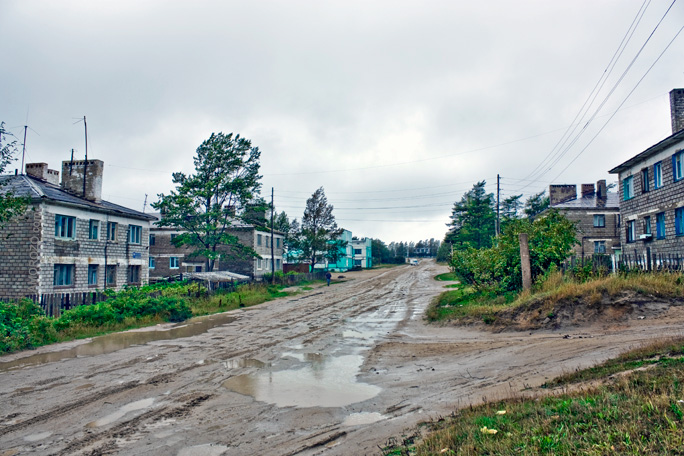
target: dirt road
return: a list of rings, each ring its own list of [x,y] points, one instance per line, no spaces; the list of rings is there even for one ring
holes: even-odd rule
[[[43,348],[0,358],[0,456],[19,454],[62,455],[84,454],[189,455],[343,455],[380,454],[378,447],[420,421],[448,414],[458,406],[534,391],[546,378],[600,361],[656,336],[682,334],[683,309],[674,307],[662,318],[625,321],[614,327],[596,326],[575,331],[493,334],[479,329],[425,326],[421,315],[431,298],[444,289],[431,277],[446,270],[426,260],[419,265],[345,274],[346,281],[248,309],[200,319],[179,327],[169,325]]]

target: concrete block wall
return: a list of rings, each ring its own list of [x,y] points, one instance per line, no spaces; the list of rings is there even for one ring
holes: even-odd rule
[[[32,205],[27,210],[23,216],[14,218],[2,227],[0,231],[0,298],[19,298],[38,292],[41,272],[40,256],[42,243],[43,229],[42,215],[39,207]]]
[[[652,254],[684,253],[684,236],[677,236],[675,232],[675,208],[684,207],[684,180],[673,182],[672,156],[675,152],[684,148],[684,143],[669,148],[646,161],[635,165],[629,170],[619,174],[619,192],[622,221],[620,232],[623,253],[631,254],[635,252],[644,253],[648,247]],[[656,239],[656,213],[665,212],[665,239]],[[653,164],[659,161],[662,167],[662,188],[654,189]],[[634,198],[624,201],[624,178],[633,176]],[[636,242],[626,243],[626,233],[627,223],[631,220],[636,220]],[[651,216],[651,240],[639,240],[639,236],[645,233],[643,221],[645,216]],[[647,166],[649,170],[650,192],[643,192],[641,170]]]
[[[561,210],[560,212],[570,220],[576,222],[577,230],[577,237],[579,244],[573,249],[576,256],[591,255],[594,253],[594,241],[605,241],[606,251],[607,255],[613,253],[613,248],[620,246],[620,235],[618,226],[619,216],[618,210],[610,210],[591,209],[587,210]],[[601,214],[605,216],[605,227],[594,227],[594,215]]]

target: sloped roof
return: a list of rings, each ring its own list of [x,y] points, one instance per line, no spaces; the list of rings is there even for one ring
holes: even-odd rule
[[[11,192],[14,196],[21,197],[29,197],[33,202],[43,201],[47,201],[68,206],[73,206],[98,212],[111,213],[149,221],[156,220],[153,216],[106,201],[95,202],[90,201],[66,191],[59,186],[37,179],[27,175],[2,175],[0,178],[0,194]]]
[[[605,201],[596,197],[596,193],[586,196],[559,203],[551,206],[551,208],[558,209],[573,209],[577,210],[592,209],[610,209],[619,210],[619,201],[618,194],[613,192],[607,192]]]
[[[619,165],[609,171],[612,174],[617,174],[652,156],[667,148],[680,142],[684,143],[684,130],[680,130],[680,131],[668,137]]]

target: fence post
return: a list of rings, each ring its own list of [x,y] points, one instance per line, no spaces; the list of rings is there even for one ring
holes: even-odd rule
[[[522,278],[523,290],[526,291],[531,289],[531,271],[529,250],[528,235],[527,233],[519,233],[520,254],[521,262]]]

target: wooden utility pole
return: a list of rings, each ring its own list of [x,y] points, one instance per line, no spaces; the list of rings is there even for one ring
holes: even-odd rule
[[[496,229],[495,231],[497,238],[500,234],[500,176],[501,175],[497,174],[497,192],[496,213]]]
[[[84,116],[83,119],[84,123],[85,135],[85,156],[83,180],[83,196],[85,199],[86,195],[86,183],[87,177],[88,155],[88,142],[87,129],[86,116]]]
[[[531,277],[531,270],[529,249],[528,234],[526,233],[519,233],[520,254],[521,262],[523,292],[531,289],[532,282]]]
[[[271,205],[271,227],[270,225],[271,231],[271,262],[272,280],[272,284],[275,284],[275,262],[274,251],[275,253],[274,244],[274,190],[272,186]]]

